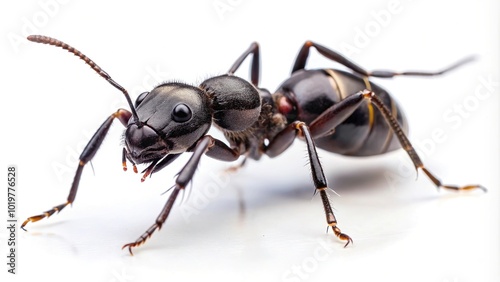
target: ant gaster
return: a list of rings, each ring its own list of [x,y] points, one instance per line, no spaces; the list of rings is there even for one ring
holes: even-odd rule
[[[35,42],[48,44],[63,48],[82,59],[96,72],[124,94],[131,110],[119,109],[104,121],[82,152],[67,201],[39,215],[29,217],[22,225],[48,217],[74,202],[84,166],[94,157],[115,117],[125,126],[122,168],[127,171],[127,160],[132,163],[134,171],[137,172],[136,164],[148,164],[141,179],[161,170],[185,152],[192,152],[191,157],[179,173],[167,202],[154,223],[136,241],[124,245],[132,255],[132,248],[143,244],[166,220],[178,195],[191,180],[203,154],[222,161],[235,161],[241,156],[257,160],[263,155],[274,157],[282,153],[299,137],[306,142],[313,181],[316,191],[321,197],[327,223],[337,237],[348,245],[353,240],[339,229],[327,192],[328,184],[318,157],[316,147],[335,153],[352,156],[364,156],[377,155],[400,148],[407,152],[416,169],[421,169],[438,188],[457,190],[486,189],[479,185],[456,186],[443,184],[423,164],[407,137],[408,125],[404,115],[400,108],[384,89],[369,81],[368,77],[421,76],[440,75],[468,62],[470,58],[461,61],[441,71],[435,72],[410,71],[406,72],[380,71],[367,71],[336,52],[311,41],[305,43],[297,56],[290,78],[284,81],[274,94],[265,89],[259,87],[259,45],[254,43],[241,55],[226,74],[207,79],[197,87],[181,83],[162,83],[149,92],[142,93],[133,104],[127,91],[83,53],[65,43],[53,38],[33,34],[27,38]],[[332,69],[306,70],[305,65],[312,46],[322,55],[350,69],[353,73]],[[250,82],[233,75],[248,55],[252,55]],[[207,134],[212,123],[223,132],[230,145]]]

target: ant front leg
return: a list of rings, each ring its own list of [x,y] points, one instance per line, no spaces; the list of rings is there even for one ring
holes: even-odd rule
[[[155,231],[160,229],[165,222],[177,198],[180,191],[185,189],[187,185],[192,179],[200,161],[202,155],[205,154],[213,158],[224,161],[234,161],[239,157],[239,153],[235,150],[230,148],[221,141],[210,136],[206,135],[200,139],[192,150],[193,154],[186,164],[181,170],[177,176],[173,190],[168,199],[164,207],[158,216],[154,224],[147,229],[136,241],[124,245],[122,249],[127,248],[132,256],[132,248],[137,247],[145,243],[145,242]]]
[[[306,62],[309,55],[309,50],[312,46],[323,56],[348,68],[357,73],[367,77],[391,78],[395,76],[432,76],[441,75],[473,60],[475,57],[468,57],[463,59],[448,67],[436,72],[422,71],[405,71],[399,72],[387,70],[380,70],[368,71],[358,65],[349,59],[337,52],[314,42],[310,41],[306,41],[300,51],[293,66],[292,73],[305,68]]]
[[[125,127],[132,115],[129,111],[123,109],[119,109],[105,120],[105,122],[100,126],[84,149],[79,158],[79,164],[66,202],[50,209],[39,215],[33,216],[26,219],[21,226],[22,229],[27,230],[23,228],[30,222],[35,222],[52,215],[56,212],[59,212],[69,205],[73,203],[75,199],[83,169],[87,162],[91,161],[94,156],[101,145],[114,119],[118,118]]]
[[[304,122],[296,121],[287,126],[287,127],[277,134],[267,147],[265,152],[268,156],[273,157],[278,155],[287,149],[293,142],[295,138],[299,136],[304,137],[307,146],[313,181],[317,193],[319,193],[322,200],[328,226],[331,227],[337,237],[343,241],[347,241],[344,247],[345,247],[354,241],[346,234],[342,233],[340,229],[337,225],[337,221],[335,216],[327,193],[328,187],[327,181],[323,171],[309,127]]]

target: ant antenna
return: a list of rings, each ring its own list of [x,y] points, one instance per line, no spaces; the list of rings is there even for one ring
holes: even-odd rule
[[[75,48],[57,39],[46,36],[40,35],[31,35],[26,38],[30,41],[40,43],[47,44],[62,48],[73,54],[83,60],[87,64],[96,72],[102,77],[107,80],[110,84],[119,90],[124,94],[127,101],[130,107],[135,122],[139,127],[139,120],[134,106],[128,93],[126,89],[113,80],[109,74],[102,69],[93,61],[91,59]]]

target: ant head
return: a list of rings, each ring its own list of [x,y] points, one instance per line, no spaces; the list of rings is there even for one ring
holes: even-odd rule
[[[126,89],[112,79],[107,73],[88,57],[73,47],[57,39],[40,35],[30,35],[27,40],[63,48],[81,59],[114,87],[123,93],[130,107],[131,114],[124,137],[128,153],[127,157],[136,164],[157,161],[168,154],[179,154],[191,148],[208,130],[213,119],[215,124],[224,131],[243,131],[250,127],[257,121],[260,114],[261,99],[258,90],[250,83],[240,78],[230,75],[224,75],[205,80],[199,88],[180,83],[165,83],[155,87],[152,91],[140,94],[134,106]]]
[[[129,156],[135,163],[142,163],[159,159],[168,154],[176,154],[184,152],[194,145],[209,130],[212,118],[209,99],[201,89],[180,83],[166,83],[156,87],[152,91],[143,93],[138,97],[135,104],[138,117],[138,122],[130,118],[124,137]]]

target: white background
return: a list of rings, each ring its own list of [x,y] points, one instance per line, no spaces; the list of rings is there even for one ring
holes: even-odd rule
[[[253,40],[260,43],[262,54],[261,85],[273,91],[287,77],[300,46],[309,39],[339,50],[367,69],[436,70],[474,53],[478,60],[442,77],[375,80],[391,92],[406,111],[413,143],[428,146],[422,157],[427,166],[447,184],[482,183],[490,191],[457,194],[436,189],[421,172],[418,180],[404,151],[367,159],[351,159],[319,150],[330,184],[342,197],[331,194],[340,228],[355,240],[347,249],[331,234],[325,234],[325,222],[320,199],[314,195],[303,142],[298,142],[281,157],[252,162],[235,175],[223,173],[231,165],[204,158],[195,176],[190,196],[178,201],[165,226],[131,256],[121,246],[138,238],[153,222],[169,196],[160,194],[171,186],[187,155],[141,184],[139,175],[121,171],[121,125],[116,122],[91,166],[85,168],[75,205],[55,216],[27,226],[29,232],[18,231],[18,276],[7,275],[4,261],[0,272],[11,281],[152,281],[217,280],[252,281],[499,281],[499,124],[498,97],[499,34],[498,1],[301,1],[272,4],[268,1],[222,0],[171,2],[143,1],[135,4],[112,1],[96,4],[72,1],[60,2],[39,0],[0,6],[1,31],[2,125],[1,168],[14,163],[18,168],[17,215],[20,221],[65,201],[81,149],[101,122],[118,107],[127,107],[123,96],[79,60],[61,49],[28,42],[22,38],[33,32],[56,37],[82,50],[131,92],[132,97],[164,80],[178,80],[196,84],[211,76],[224,73]],[[339,67],[313,52],[308,67]],[[5,258],[7,232],[2,227],[1,258]],[[483,80],[493,80],[497,86],[484,89]],[[398,176],[401,182],[388,183],[386,175]],[[237,74],[247,78],[246,63]],[[6,197],[1,196],[1,211],[6,211]],[[438,131],[441,138],[429,142]]]

